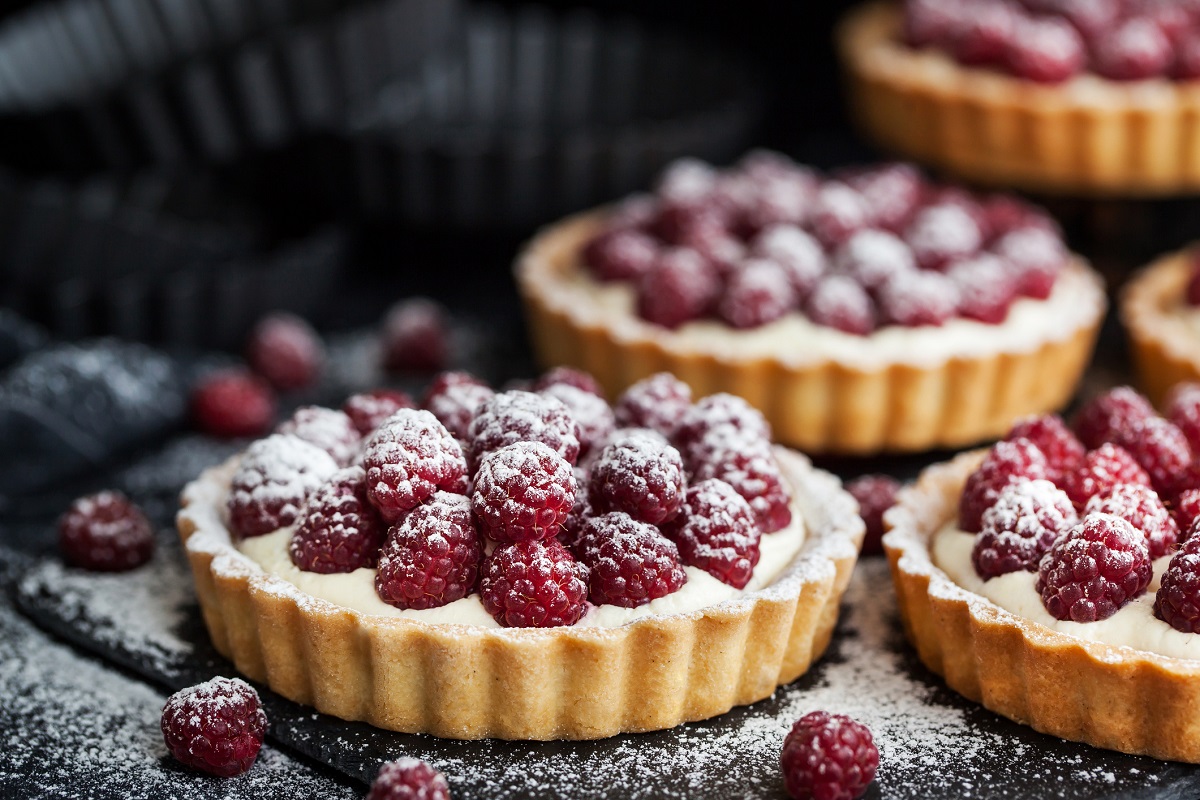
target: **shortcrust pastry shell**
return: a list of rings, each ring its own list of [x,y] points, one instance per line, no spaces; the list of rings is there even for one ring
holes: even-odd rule
[[[897,505],[884,516],[889,530],[884,539],[905,631],[925,666],[943,677],[950,688],[993,711],[1038,731],[1098,747],[1167,760],[1200,762],[1200,663],[1089,641],[1055,631],[1011,613],[954,583],[930,558],[930,538],[956,515],[959,495],[968,476],[986,455],[978,450],[926,469],[915,485],[900,492]]]
[[[1178,383],[1200,381],[1200,336],[1185,326],[1176,314],[1183,309],[1194,253],[1186,251],[1166,256],[1137,273],[1123,289],[1119,304],[1120,317],[1129,337],[1136,378],[1140,388],[1157,406],[1162,403],[1171,387]]]
[[[902,11],[898,4],[875,2],[854,11],[839,26],[838,45],[845,70],[853,112],[861,126],[883,147],[979,183],[1059,194],[1148,196],[1168,196],[1200,190],[1200,81],[1180,82],[1165,80],[1120,83],[1085,74],[1059,86],[1045,86],[986,69],[960,66],[942,52],[912,50],[901,41]]]
[[[793,486],[808,529],[807,538],[792,564],[770,586],[692,613],[645,617],[615,628],[494,629],[364,614],[302,593],[290,583],[267,573],[236,549],[222,520],[225,489],[216,467],[185,488],[177,521],[193,573],[200,606],[214,646],[246,675],[290,699],[344,719],[365,721],[381,728],[459,739],[596,739],[621,733],[657,730],[708,718],[762,699],[803,674],[828,645],[864,534],[855,503],[833,475],[814,469],[804,456],[780,450],[781,463]]]
[[[1098,286],[1093,297],[1080,299],[1096,306],[1090,323],[1032,350],[954,357],[932,365],[896,363],[872,369],[833,360],[793,363],[780,358],[735,359],[678,345],[672,332],[646,324],[605,324],[556,298],[555,287],[576,264],[583,245],[602,226],[603,210],[572,217],[541,232],[522,252],[515,270],[535,354],[542,366],[573,365],[594,374],[611,398],[633,383],[660,371],[669,371],[690,385],[697,397],[723,391],[739,395],[765,413],[777,441],[810,453],[859,455],[883,452],[915,452],[938,448],[959,448],[1002,436],[1019,417],[1059,409],[1068,402],[1091,356],[1106,303]],[[1070,269],[1089,269],[1080,262]]]

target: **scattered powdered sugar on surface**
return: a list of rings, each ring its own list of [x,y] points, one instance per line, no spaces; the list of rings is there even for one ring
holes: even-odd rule
[[[165,494],[176,495],[181,487],[209,467],[222,462],[244,448],[245,442],[218,439],[201,435],[188,435],[173,441],[160,450],[128,467],[117,476],[117,484],[132,495]]]

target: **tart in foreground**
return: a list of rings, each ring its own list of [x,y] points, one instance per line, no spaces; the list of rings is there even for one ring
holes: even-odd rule
[[[1165,401],[1171,388],[1179,383],[1200,381],[1200,283],[1196,250],[1189,249],[1162,258],[1137,273],[1123,288],[1119,306],[1120,318],[1130,340],[1135,371],[1139,387],[1158,405]]]

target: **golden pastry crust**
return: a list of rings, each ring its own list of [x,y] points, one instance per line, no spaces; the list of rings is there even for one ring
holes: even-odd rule
[[[214,646],[245,674],[293,700],[344,719],[361,720],[388,729],[462,739],[593,739],[625,732],[657,730],[713,716],[762,699],[803,674],[828,645],[864,532],[855,503],[833,475],[814,469],[805,457],[780,448],[777,452],[807,526],[808,536],[794,560],[771,586],[692,613],[645,617],[616,628],[493,629],[363,614],[302,593],[286,581],[269,574],[233,546],[222,516],[226,488],[216,467],[185,487],[177,523],[193,572],[201,609]]]
[[[637,381],[661,371],[671,372],[689,384],[698,397],[722,391],[740,395],[765,414],[778,441],[810,453],[867,454],[885,451],[912,452],[941,447],[961,447],[1003,435],[1019,417],[1060,409],[1070,398],[1092,352],[1107,303],[1099,279],[1080,261],[1067,268],[1086,277],[1078,301],[1083,322],[1034,348],[1010,352],[996,347],[985,353],[951,357],[939,363],[896,363],[868,366],[831,359],[796,359],[804,344],[791,341],[770,357],[736,357],[687,344],[680,335],[624,314],[619,319],[606,320],[564,301],[557,290],[578,263],[580,250],[603,224],[602,210],[570,218],[541,232],[522,252],[515,270],[536,357],[544,367],[567,364],[593,373],[611,397]],[[730,328],[730,337],[743,335]]]
[[[1120,319],[1129,337],[1138,387],[1157,405],[1161,404],[1171,387],[1178,383],[1200,381],[1200,334],[1179,316],[1185,305],[1186,288],[1190,277],[1194,252],[1185,251],[1166,256],[1145,268],[1132,278],[1123,289],[1119,304]]]
[[[1041,192],[1091,195],[1164,196],[1200,190],[1200,83],[1159,80],[1122,83],[1087,74],[1057,86],[1041,85],[987,69],[963,67],[939,51],[914,51],[901,42],[902,9],[896,4],[875,2],[854,11],[839,26],[838,46],[847,77],[852,109],[862,128],[886,148],[976,182]]]
[[[959,586],[931,561],[930,538],[956,515],[959,495],[967,478],[985,455],[977,451],[925,470],[915,485],[900,492],[897,505],[884,516],[889,531],[884,538],[904,628],[924,664],[942,677],[952,689],[995,712],[1045,733],[1109,749],[1169,760],[1200,762],[1200,719],[1194,711],[1200,706],[1200,663],[1093,642],[1060,633],[1006,611],[986,599]]]

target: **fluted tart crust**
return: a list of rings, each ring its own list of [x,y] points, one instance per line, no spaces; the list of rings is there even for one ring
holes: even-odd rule
[[[1120,318],[1129,338],[1136,377],[1140,389],[1157,405],[1162,403],[1171,387],[1178,383],[1200,381],[1200,325],[1190,324],[1188,317],[1200,317],[1200,310],[1188,309],[1185,298],[1195,253],[1189,250],[1165,256],[1137,273],[1123,289],[1119,305]]]

